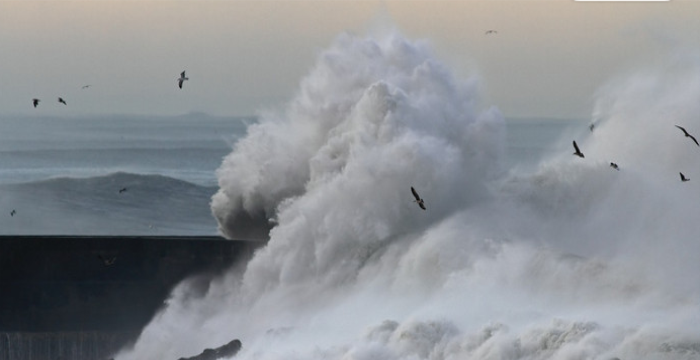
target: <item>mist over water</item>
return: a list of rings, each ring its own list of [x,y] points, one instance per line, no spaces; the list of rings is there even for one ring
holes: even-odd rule
[[[572,132],[562,139],[560,155],[543,158],[533,171],[506,167],[506,124],[497,108],[478,108],[478,81],[457,79],[433,55],[426,44],[390,34],[366,38],[342,34],[321,56],[284,112],[262,115],[217,170],[220,189],[211,202],[221,232],[233,239],[251,231],[237,227],[247,218],[270,228],[270,240],[249,263],[212,282],[205,291],[184,282],[174,291],[166,307],[143,332],[136,345],[117,354],[117,359],[177,359],[240,338],[244,349],[236,356],[245,359],[640,359],[700,359],[700,312],[698,188],[694,179],[700,149],[673,126],[677,123],[700,135],[698,110],[700,63],[686,63],[669,77],[667,69],[652,69],[613,83],[602,90],[594,113],[595,131]],[[425,198],[427,212],[412,202],[411,185]],[[576,139],[587,158],[572,157],[572,139]],[[679,170],[694,180],[681,184]],[[620,165],[620,172],[608,167],[612,160]]]

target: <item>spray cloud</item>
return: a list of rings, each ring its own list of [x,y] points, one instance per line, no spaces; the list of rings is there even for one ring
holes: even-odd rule
[[[572,158],[567,147],[562,157],[545,160],[533,174],[503,170],[505,122],[497,109],[477,110],[477,81],[459,81],[433,57],[425,43],[409,41],[396,34],[375,39],[342,34],[320,57],[283,114],[264,114],[219,168],[220,190],[211,203],[222,233],[235,239],[241,218],[257,219],[261,225],[274,218],[267,245],[259,250],[241,273],[233,272],[211,284],[204,295],[193,295],[185,282],[176,289],[167,307],[145,330],[133,349],[123,351],[116,359],[181,358],[240,337],[244,349],[236,356],[247,359],[613,359],[690,359],[700,357],[699,301],[697,233],[698,189],[673,180],[677,166],[695,161],[672,123],[649,119],[655,126],[630,126],[646,106],[652,114],[669,102],[688,111],[675,114],[690,129],[698,126],[690,95],[673,96],[684,77],[655,76],[641,83],[649,90],[629,91],[640,84],[637,77],[607,89],[598,108],[599,127],[579,142],[587,159]],[[647,155],[646,147],[658,140],[651,134],[660,134],[671,162]],[[411,185],[426,199],[427,212],[412,204]],[[607,166],[612,156],[623,168],[618,173]],[[698,79],[698,66],[682,70]]]

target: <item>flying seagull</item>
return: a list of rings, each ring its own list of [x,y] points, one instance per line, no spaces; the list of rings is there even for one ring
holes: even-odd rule
[[[66,101],[61,97],[58,97],[58,102],[63,103],[61,104],[67,105]]]
[[[179,79],[178,80],[178,84],[180,89],[182,89],[183,83],[186,80],[190,80],[185,76],[185,72],[184,70],[181,74]]]
[[[14,208],[10,213],[10,214],[12,217],[16,214],[16,210]]]
[[[682,172],[678,173],[680,174],[681,181],[684,182],[689,181],[690,179],[685,177],[683,173],[682,175]]]
[[[118,191],[120,194],[127,191],[127,188],[125,187],[123,188],[122,188]]]
[[[38,105],[40,101],[40,99],[34,98],[33,101],[33,105],[35,109]]]
[[[98,258],[102,261],[105,266],[109,266],[113,265],[116,261],[116,256],[113,257],[108,259],[108,258],[103,257],[102,255],[98,255]]]
[[[611,161],[610,165],[612,168],[619,171],[619,167],[616,163],[612,162]]]
[[[413,187],[411,187],[411,189],[412,193],[416,200],[413,202],[417,202],[421,209],[426,210],[426,208],[424,204],[424,200],[421,198]]]
[[[685,128],[681,127],[682,126],[674,125],[678,128],[682,130],[686,137],[690,137],[696,144],[696,145],[700,146],[700,145],[695,137],[691,135],[687,132]]]
[[[81,90],[82,89],[86,89],[90,87],[92,85],[89,84],[82,86]]]
[[[497,31],[492,29],[491,30],[487,30],[485,33],[485,35],[493,34],[497,34]]]
[[[589,126],[589,130],[592,132],[594,130],[595,126],[594,122],[593,124],[592,122]]]
[[[584,158],[584,155],[580,150],[577,145],[576,141],[573,141],[573,145],[575,149],[575,153],[574,151],[573,155],[576,155],[582,158]]]

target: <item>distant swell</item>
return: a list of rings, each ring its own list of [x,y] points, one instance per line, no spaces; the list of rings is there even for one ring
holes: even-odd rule
[[[100,176],[80,178],[60,177],[34,182],[0,185],[0,200],[3,213],[8,214],[15,209],[16,216],[0,216],[0,222],[3,232],[10,234],[57,234],[80,235],[118,234],[122,235],[143,234],[187,234],[210,235],[215,232],[215,225],[208,208],[209,199],[216,189],[202,186],[160,175],[146,175],[118,172]]]

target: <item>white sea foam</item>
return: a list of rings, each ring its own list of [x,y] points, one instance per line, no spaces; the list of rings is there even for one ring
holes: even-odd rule
[[[377,38],[342,35],[323,53],[284,113],[263,115],[219,168],[220,189],[211,206],[225,236],[237,237],[238,218],[274,219],[269,241],[240,272],[233,271],[212,283],[205,294],[196,294],[186,281],[175,290],[166,309],[150,323],[135,346],[116,355],[118,360],[158,358],[175,359],[240,338],[244,347],[237,357],[248,359],[618,359],[700,359],[700,283],[697,279],[700,261],[699,188],[694,179],[700,150],[673,125],[679,124],[700,135],[698,109],[700,64],[688,64],[669,77],[664,69],[629,78],[603,90],[595,114],[598,124],[594,132],[575,134],[586,159],[574,158],[568,138],[560,156],[544,160],[533,174],[504,170],[505,124],[497,108],[477,109],[478,82],[474,79],[458,80],[431,53],[427,45],[393,34]],[[427,212],[412,202],[411,185],[426,199]],[[681,183],[677,171],[688,174],[692,182]],[[611,160],[621,165],[619,173],[608,166]]]

